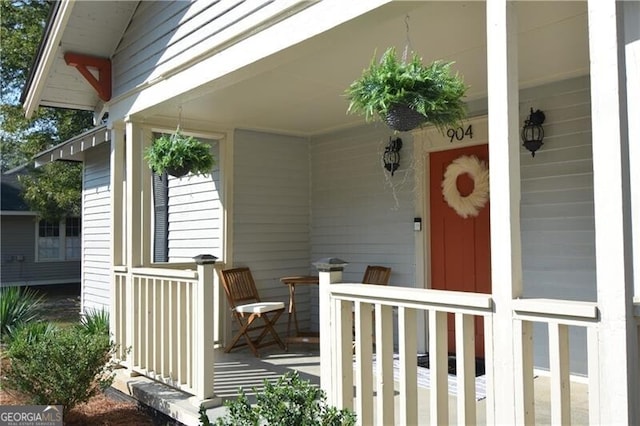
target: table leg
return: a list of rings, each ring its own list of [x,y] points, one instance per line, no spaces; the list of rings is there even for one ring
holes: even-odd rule
[[[288,311],[287,334],[287,343],[286,348],[288,351],[288,344],[291,337],[291,320],[293,314],[295,329],[296,327],[296,337],[298,333],[297,316],[296,317],[295,301],[295,284],[289,284],[289,304]]]

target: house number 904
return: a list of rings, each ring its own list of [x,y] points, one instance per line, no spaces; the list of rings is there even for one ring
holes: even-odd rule
[[[453,143],[454,139],[457,141],[461,141],[465,139],[465,137],[473,138],[473,134],[472,125],[469,125],[466,129],[462,127],[452,128],[447,129],[447,135],[450,139],[450,143]]]

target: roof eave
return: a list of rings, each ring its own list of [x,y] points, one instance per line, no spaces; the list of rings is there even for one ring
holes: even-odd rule
[[[110,131],[106,125],[100,125],[55,146],[39,153],[34,156],[33,160],[36,167],[55,161],[82,161],[83,153],[87,150],[95,147],[103,143],[110,141]]]
[[[42,93],[45,87],[48,74],[56,58],[57,51],[59,47],[66,25],[71,15],[75,0],[65,0],[53,3],[51,12],[34,62],[31,68],[30,74],[21,97],[24,113],[27,118],[31,118],[40,105]]]

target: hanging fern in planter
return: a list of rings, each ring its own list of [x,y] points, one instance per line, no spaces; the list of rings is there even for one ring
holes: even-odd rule
[[[149,166],[155,173],[160,174],[166,172],[171,175],[177,177],[183,176],[190,172],[194,174],[206,175],[211,173],[211,170],[215,162],[209,145],[198,140],[191,136],[186,136],[182,134],[179,128],[171,135],[164,134],[155,140],[152,145],[145,150],[145,157]]]
[[[426,124],[431,124],[441,130],[458,123],[466,117],[466,109],[463,100],[467,87],[460,76],[450,72],[451,62],[435,61],[429,65],[423,65],[421,59],[414,53],[409,61],[397,60],[395,48],[388,48],[378,62],[374,56],[368,69],[364,70],[362,76],[351,84],[345,93],[350,102],[347,112],[363,114],[367,121],[382,120],[394,130],[407,131]]]

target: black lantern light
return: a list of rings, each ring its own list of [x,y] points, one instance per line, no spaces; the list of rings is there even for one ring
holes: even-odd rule
[[[524,147],[532,153],[532,157],[535,157],[535,152],[543,145],[544,131],[542,124],[545,120],[545,114],[539,109],[535,111],[531,108],[529,117],[525,121],[521,134]]]
[[[400,138],[392,139],[391,136],[389,142],[385,150],[383,156],[383,160],[385,169],[392,173],[390,174],[393,176],[395,171],[399,168],[400,155],[399,152],[402,147],[402,141]]]

